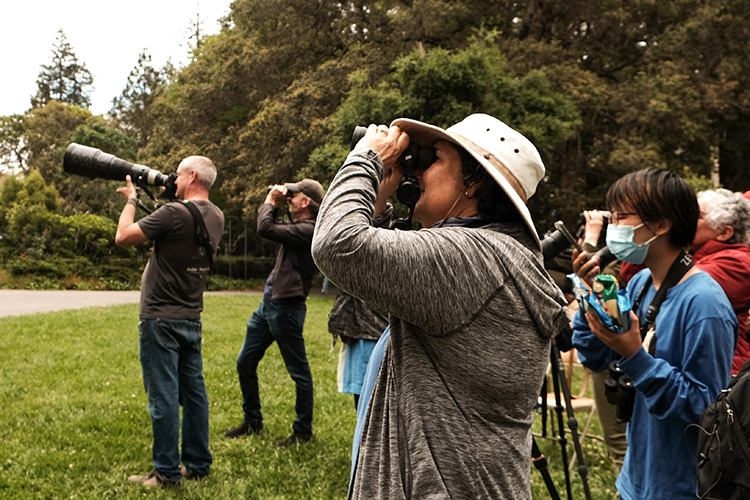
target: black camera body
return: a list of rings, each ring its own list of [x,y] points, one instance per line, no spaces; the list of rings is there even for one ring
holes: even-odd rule
[[[635,399],[635,388],[632,381],[622,370],[617,364],[617,360],[613,360],[609,364],[608,368],[609,376],[605,383],[605,396],[608,402],[616,406],[616,416],[619,422],[629,422],[632,416]]]
[[[92,147],[71,143],[66,149],[63,160],[63,168],[65,172],[86,177],[125,181],[126,176],[130,175],[133,183],[141,187],[148,185],[165,187],[161,197],[171,200],[176,199],[176,186],[175,181],[177,176],[173,174],[167,175],[146,166],[132,163]]]
[[[550,233],[541,241],[543,258],[546,266],[552,262],[556,257],[572,246],[563,231],[557,229]],[[602,269],[616,259],[606,246],[602,246],[595,254],[599,259],[599,266]],[[585,217],[581,212],[577,219],[577,228],[574,236],[579,239],[582,235],[585,227]],[[602,230],[602,235],[606,234],[606,230],[610,213],[606,211],[599,211],[603,214],[604,222]]]

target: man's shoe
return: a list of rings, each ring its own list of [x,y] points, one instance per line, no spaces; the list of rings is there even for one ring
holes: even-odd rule
[[[277,447],[282,449],[298,443],[310,441],[313,437],[312,433],[300,433],[294,432],[292,435],[277,444]]]
[[[152,488],[174,486],[181,484],[178,482],[167,481],[158,471],[154,470],[148,475],[132,475],[128,477],[128,481],[141,484],[143,486]]]
[[[225,431],[225,436],[229,438],[236,438],[240,436],[245,435],[260,434],[264,428],[262,423],[255,425],[248,424],[247,422],[243,422],[242,424],[234,428]]]
[[[187,469],[184,465],[181,465],[180,468],[181,473],[184,479],[191,480],[198,480],[206,478],[209,474],[200,475],[192,472],[188,470]]]

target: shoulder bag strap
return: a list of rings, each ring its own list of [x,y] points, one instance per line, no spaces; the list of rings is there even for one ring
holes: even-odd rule
[[[213,249],[211,245],[210,237],[205,225],[202,215],[196,205],[191,202],[183,199],[182,202],[191,213],[194,219],[196,240],[198,244],[205,247],[210,266],[213,266],[214,259],[213,256]]]
[[[658,314],[661,305],[669,289],[678,283],[682,278],[694,265],[694,263],[690,255],[683,250],[674,261],[670,268],[664,281],[646,310],[645,323],[640,326],[641,338],[644,339],[655,320]],[[653,278],[650,276],[647,281],[638,293],[633,309],[639,308],[641,299],[646,289],[651,283]],[[649,354],[653,355],[655,351],[656,343],[655,335],[649,346]]]

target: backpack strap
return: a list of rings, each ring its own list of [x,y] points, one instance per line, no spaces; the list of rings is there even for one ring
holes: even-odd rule
[[[195,204],[187,200],[181,200],[182,202],[191,213],[193,217],[195,226],[195,236],[198,244],[205,247],[207,253],[207,257],[209,261],[209,267],[213,266],[214,259],[213,256],[213,249],[210,240],[210,236],[206,228],[203,217]]]
[[[646,336],[658,314],[661,305],[669,289],[678,283],[682,278],[694,265],[694,263],[690,255],[683,250],[678,256],[672,264],[660,288],[655,295],[651,303],[646,310],[646,322],[640,326],[640,330],[642,341]],[[639,291],[633,305],[633,309],[639,309],[641,301],[647,289],[653,281],[653,277],[650,275],[647,281]],[[656,337],[655,335],[649,346],[648,352],[653,356],[656,346]]]

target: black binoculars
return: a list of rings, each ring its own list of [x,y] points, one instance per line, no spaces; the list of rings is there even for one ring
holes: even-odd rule
[[[613,360],[608,365],[609,376],[605,383],[605,396],[608,402],[616,406],[616,416],[619,422],[629,422],[632,416],[635,399],[635,388],[632,381],[622,370],[617,364],[617,360]]]

